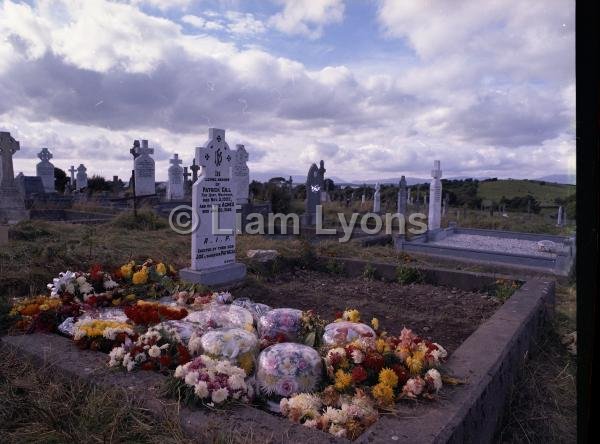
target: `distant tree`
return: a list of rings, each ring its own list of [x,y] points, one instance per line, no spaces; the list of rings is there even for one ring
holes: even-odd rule
[[[104,177],[95,175],[88,179],[88,184],[87,189],[89,194],[102,192],[105,191],[112,191],[112,182],[108,182]]]
[[[60,193],[64,193],[66,185],[68,181],[67,175],[65,171],[59,168],[54,167],[54,171],[55,185],[55,189]]]
[[[267,200],[271,202],[272,210],[275,213],[288,213],[291,205],[291,195],[288,190],[281,187],[276,183],[269,183],[267,186]]]

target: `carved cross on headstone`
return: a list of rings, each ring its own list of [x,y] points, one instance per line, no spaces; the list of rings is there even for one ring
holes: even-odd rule
[[[16,151],[20,150],[20,143],[12,137],[9,132],[0,132],[0,156],[2,169],[1,174],[0,188],[7,189],[13,189],[15,185],[14,182],[14,175],[13,162],[12,158]]]
[[[76,170],[74,166],[72,165],[68,171],[70,172],[70,178],[72,187],[73,186],[75,181],[75,172]]]
[[[38,152],[38,157],[43,161],[49,161],[52,157],[53,159],[53,154],[47,149],[49,148],[43,148],[39,154]]]
[[[233,157],[232,153],[224,139],[224,130],[213,128],[209,128],[209,141],[207,147],[196,147],[196,155],[199,165],[203,167],[202,175],[210,177],[229,177],[229,171]]]
[[[147,155],[154,154],[154,149],[148,147],[148,141],[146,140],[142,140],[142,144],[137,151],[138,153],[138,155]]]
[[[130,155],[131,153],[134,158],[134,160],[139,156],[139,152],[140,144],[139,140],[135,140],[133,146],[130,150]]]

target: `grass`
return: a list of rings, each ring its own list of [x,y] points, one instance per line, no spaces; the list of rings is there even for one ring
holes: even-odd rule
[[[496,202],[499,202],[502,197],[510,198],[517,197],[524,197],[530,194],[542,205],[555,205],[554,198],[565,198],[575,193],[576,188],[575,185],[561,184],[546,182],[542,185],[539,181],[509,179],[503,180],[479,182],[478,191],[478,197]]]
[[[4,353],[0,358],[0,434],[3,442],[186,442],[175,424],[167,420],[157,420],[121,391],[109,392],[70,381],[62,381],[48,377],[49,371],[38,370]],[[11,228],[9,247],[0,249],[0,319],[6,310],[9,297],[27,295],[45,291],[45,285],[60,271],[68,269],[85,269],[95,263],[117,266],[131,258],[140,259],[151,257],[172,263],[179,268],[190,264],[190,237],[175,234],[163,226],[164,220],[146,215],[136,222],[125,214],[108,223],[94,226],[74,225],[36,221],[23,222]],[[504,421],[497,437],[500,442],[574,441],[576,416],[575,374],[576,368],[575,360],[560,341],[562,336],[575,330],[575,289],[571,286],[557,286],[556,319],[544,337],[532,350],[521,377],[513,387]],[[342,244],[332,240],[315,246],[316,253],[333,257],[351,257],[398,264],[400,268],[405,264],[440,265],[426,258],[416,259],[397,252],[390,246],[361,247],[354,243]],[[248,249],[276,249],[285,257],[300,258],[306,254],[306,244],[299,240],[277,240],[259,236],[239,236],[237,256],[243,259]],[[233,431],[213,431],[200,442],[245,442]],[[469,215],[473,224],[482,223],[484,215]],[[459,265],[463,269],[479,270],[478,265],[468,266]],[[458,268],[458,264],[446,263],[445,267]],[[532,219],[523,218],[521,223],[526,224]]]

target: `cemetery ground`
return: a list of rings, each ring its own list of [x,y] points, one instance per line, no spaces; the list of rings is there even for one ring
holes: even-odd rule
[[[362,276],[347,278],[334,261],[323,261],[321,269],[314,269],[315,255],[333,258],[357,258],[370,261],[392,263],[407,269],[416,266],[439,266],[489,272],[482,266],[434,262],[430,259],[407,256],[396,252],[391,245],[363,247],[356,243],[323,242],[312,246],[297,239],[276,240],[258,236],[239,236],[237,248],[238,259],[247,263],[246,251],[250,249],[277,249],[282,259],[266,265],[249,263],[250,282],[234,294],[277,306],[290,306],[303,309],[312,308],[328,319],[344,308],[358,308],[366,319],[377,315],[384,327],[407,325],[426,337],[430,335],[452,352],[482,321],[491,315],[507,296],[502,290],[488,295],[418,283],[418,276],[399,274],[399,282],[382,282],[366,269]],[[12,355],[4,355],[0,361],[0,433],[8,442],[31,442],[43,435],[48,442],[80,441],[133,442],[188,442],[175,418],[158,421],[124,390],[105,391],[71,380],[66,380],[34,367]],[[131,214],[122,214],[106,224],[88,226],[35,221],[21,223],[10,229],[11,247],[0,251],[0,326],[5,333],[9,298],[42,292],[57,272],[71,268],[86,269],[96,262],[115,267],[130,259],[159,258],[181,268],[189,265],[190,237],[174,235],[165,220],[143,210],[136,221]],[[575,438],[575,360],[561,341],[564,335],[575,330],[575,290],[572,284],[564,280],[557,284],[555,317],[542,339],[531,350],[519,380],[513,387],[502,425],[497,436],[499,442],[573,442]],[[523,215],[505,220],[473,211],[468,216],[472,226],[520,231],[566,233],[571,227],[559,229],[539,215]],[[229,430],[207,430],[204,442],[253,442],[253,437]],[[337,209],[334,203],[328,206],[327,214]],[[330,302],[322,297],[330,294]]]

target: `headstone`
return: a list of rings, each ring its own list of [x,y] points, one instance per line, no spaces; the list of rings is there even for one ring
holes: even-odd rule
[[[308,171],[306,183],[306,191],[305,212],[303,216],[303,223],[306,225],[316,225],[316,206],[321,204],[321,199],[322,183],[320,180],[320,176],[319,169],[316,164],[313,163]]]
[[[121,188],[119,181],[119,179],[117,175],[115,175],[113,176],[112,185],[112,191],[114,194],[118,194],[120,192]]]
[[[148,140],[142,140],[141,145],[137,151],[138,155],[134,160],[135,182],[135,186],[136,196],[152,195],[156,194],[155,175],[155,162],[150,155],[154,153],[154,149],[148,147]],[[134,149],[136,146],[134,143]]]
[[[23,173],[19,173],[15,178],[15,185],[21,195],[24,199],[28,199],[33,197],[33,195],[44,195],[45,191],[41,177],[37,176],[24,176]]]
[[[440,229],[441,225],[441,202],[442,186],[441,182],[442,172],[440,168],[440,160],[434,160],[434,168],[431,173],[433,178],[430,185],[429,215],[428,220],[428,227],[430,231]]]
[[[318,171],[319,184],[321,192],[320,195],[320,202],[327,202],[327,192],[325,188],[325,180],[324,175],[326,171],[323,159],[322,161],[321,159],[320,164]]]
[[[564,211],[563,206],[559,206],[557,216],[557,221],[556,225],[559,227],[565,226],[564,225]]]
[[[51,152],[47,148],[43,148],[38,155],[41,161],[36,165],[36,175],[42,179],[43,186],[46,193],[55,193],[55,186],[54,165],[49,161],[53,156]]]
[[[195,153],[196,163],[202,167],[202,171],[192,188],[192,224],[195,229],[192,234],[191,267],[180,271],[181,278],[186,281],[206,285],[217,285],[244,279],[246,272],[245,264],[235,262],[236,210],[230,177],[233,154],[225,140],[225,133],[224,129],[209,128],[209,137],[204,147],[197,147]],[[218,226],[213,227],[213,205],[217,211]],[[230,234],[218,234],[218,230],[230,230]]]
[[[192,172],[192,184],[196,182],[198,178],[198,172],[200,168],[200,166],[196,164],[196,160],[194,157],[192,165],[191,164],[190,169]]]
[[[408,204],[412,205],[413,201],[412,200],[412,196],[411,189],[409,186],[407,189],[407,196]]]
[[[9,132],[0,132],[0,222],[5,221],[12,223],[29,218],[29,214],[25,207],[23,198],[18,191],[14,181],[13,156],[20,148],[20,144],[11,136]]]
[[[168,170],[167,192],[166,195],[167,200],[179,200],[184,198],[184,189],[183,168],[179,165],[183,162],[179,158],[177,153],[175,153],[173,158],[169,161],[171,165]],[[136,193],[137,195],[137,188]]]
[[[68,171],[70,172],[70,189],[73,190],[75,189],[75,175],[76,169],[72,164]]]
[[[81,163],[77,169],[76,182],[76,187],[79,191],[88,186],[87,168],[82,164]]]
[[[231,169],[232,186],[234,191],[235,201],[238,204],[242,205],[248,203],[249,189],[249,170],[247,163],[249,156],[243,144],[237,144],[235,153],[234,154],[234,160]]]
[[[402,215],[406,216],[407,210],[407,186],[405,176],[403,175],[400,180],[399,185],[399,189],[397,199],[398,200],[397,204],[397,208],[398,214],[402,214]]]
[[[415,202],[416,210],[419,211],[420,209],[420,198],[421,200],[420,193],[420,186],[417,186],[416,191],[415,198]]]
[[[381,209],[381,200],[380,185],[381,184],[377,183],[375,189],[375,191],[373,201],[373,212],[376,213],[380,213]]]

